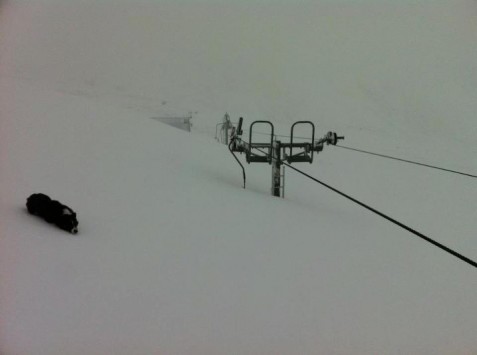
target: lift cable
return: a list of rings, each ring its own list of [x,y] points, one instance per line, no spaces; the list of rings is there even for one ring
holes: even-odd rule
[[[474,178],[477,178],[477,175],[475,175],[458,171],[439,167],[414,161],[399,158],[387,155],[372,152],[340,145],[336,145],[336,147],[367,154],[385,158],[404,162],[422,166],[440,170],[449,172],[466,176]]]
[[[376,156],[380,157],[394,160],[404,162],[421,166],[435,169],[461,175],[467,176],[473,178],[477,178],[477,175],[472,174],[454,170],[440,167],[432,165],[401,158],[391,156],[387,155],[354,148],[336,144],[335,146],[341,148],[362,153]],[[283,135],[275,134],[275,136],[289,138],[289,136]],[[267,135],[271,135],[268,133],[256,132],[256,134]],[[308,137],[295,137],[297,138],[306,139],[304,140],[311,139]]]
[[[477,268],[477,262],[461,254],[442,244],[406,225],[387,215],[352,197],[325,183],[283,161],[281,163],[288,167],[333,191],[370,211],[395,224],[413,234],[421,238],[439,248],[445,251],[467,263],[476,268]],[[256,149],[265,154],[267,153],[257,148]]]
[[[324,186],[333,191],[365,208],[378,215],[393,223],[415,235],[436,246],[458,258],[471,265],[477,268],[477,262],[474,261],[451,249],[444,245],[430,238],[408,226],[365,204],[348,195],[325,183],[284,162],[283,164],[303,175]]]

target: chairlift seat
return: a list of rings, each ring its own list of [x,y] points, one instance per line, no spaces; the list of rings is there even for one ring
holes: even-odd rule
[[[246,159],[248,163],[267,163],[271,164],[272,160],[272,148],[274,136],[274,128],[273,124],[269,121],[255,121],[250,125],[249,134],[249,140]],[[253,127],[257,124],[264,124],[270,127],[270,143],[254,142],[253,139]],[[252,153],[252,149],[269,150],[265,155],[261,155]]]
[[[309,155],[306,154],[302,155],[288,156],[287,159],[288,163],[301,162],[306,162],[311,163],[312,161],[312,157]]]
[[[289,148],[290,154],[287,158],[289,163],[294,162],[305,162],[312,163],[313,159],[313,152],[312,145],[314,141],[315,131],[315,127],[312,121],[297,121],[292,125],[290,135],[290,141]],[[312,134],[310,138],[312,144],[306,143],[307,144],[299,143],[294,143],[294,130],[297,125],[307,125],[311,126],[312,130]],[[293,148],[299,148],[303,149],[303,152],[298,154],[293,155]],[[308,152],[312,152],[309,155]]]
[[[264,156],[254,155],[252,154],[247,157],[247,160],[250,164],[251,162],[264,163],[268,163],[269,161],[269,157],[268,155]]]

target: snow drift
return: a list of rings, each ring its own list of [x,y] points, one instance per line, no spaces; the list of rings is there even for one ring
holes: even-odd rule
[[[475,2],[458,0],[455,6],[363,2],[358,5],[321,3],[300,6],[256,4],[250,10],[238,5],[147,3],[114,5],[104,1],[92,6],[8,1],[2,8],[2,47],[0,93],[0,354],[267,354],[471,353],[476,350],[477,305],[475,269],[288,170],[285,200],[270,197],[270,166],[247,166],[248,189],[241,189],[241,171],[225,147],[213,141],[215,125],[227,109],[235,117],[243,113],[246,127],[253,119],[273,119],[283,135],[294,120],[313,117],[320,135],[331,129],[345,135],[348,145],[390,153],[475,173],[475,87],[471,80],[475,48]],[[471,257],[477,259],[475,180],[326,147],[313,164],[298,166]],[[73,237],[27,214],[23,203],[32,192],[43,192],[71,206],[79,214],[79,234]],[[149,118],[161,115],[194,112],[194,133],[182,132]],[[195,16],[188,25],[182,20],[194,12]]]

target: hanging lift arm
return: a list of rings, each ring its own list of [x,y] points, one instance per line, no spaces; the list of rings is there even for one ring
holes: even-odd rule
[[[235,159],[241,167],[242,168],[243,178],[243,184],[244,190],[246,187],[246,177],[245,170],[243,165],[234,153],[232,147],[235,143],[233,139],[232,139],[228,146],[229,150],[234,157]]]

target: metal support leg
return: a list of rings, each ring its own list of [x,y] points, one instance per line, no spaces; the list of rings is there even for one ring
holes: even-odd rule
[[[273,144],[273,149],[272,172],[272,195],[278,197],[280,197],[281,182],[281,173],[280,169],[281,165],[281,146],[280,141],[274,141]]]
[[[282,183],[281,190],[281,197],[284,198],[285,198],[285,167],[282,163],[281,170],[282,170],[281,175],[282,180],[281,185]]]

